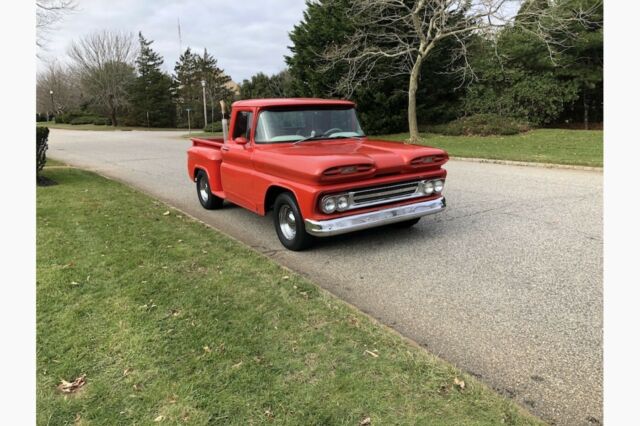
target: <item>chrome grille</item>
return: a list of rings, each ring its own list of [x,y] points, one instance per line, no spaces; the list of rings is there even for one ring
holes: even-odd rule
[[[421,185],[420,181],[415,181],[411,182],[405,182],[397,184],[388,185],[352,191],[348,194],[351,201],[352,208],[358,208],[380,204],[390,202],[419,197],[424,195],[421,191]]]

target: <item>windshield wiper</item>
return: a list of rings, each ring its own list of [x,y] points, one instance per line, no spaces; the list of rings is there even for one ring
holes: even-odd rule
[[[294,142],[293,145],[297,145],[299,143],[307,141],[317,140],[321,140],[326,139],[326,140],[341,139],[362,138],[366,137],[364,136],[366,135],[358,136],[326,136],[321,135],[317,136],[310,136],[299,140]]]

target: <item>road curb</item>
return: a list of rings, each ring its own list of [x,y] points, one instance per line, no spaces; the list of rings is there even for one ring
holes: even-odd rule
[[[450,156],[451,160],[494,164],[519,166],[543,168],[562,169],[575,170],[599,172],[603,172],[603,167],[595,167],[587,166],[571,165],[548,163],[527,162],[508,160],[489,159],[468,157],[464,157]]]

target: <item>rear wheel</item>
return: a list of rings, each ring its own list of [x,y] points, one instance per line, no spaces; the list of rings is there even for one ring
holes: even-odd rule
[[[282,193],[276,197],[274,204],[274,224],[277,235],[280,241],[287,249],[295,251],[303,250],[311,246],[313,242],[313,237],[306,232],[303,219],[296,201],[292,194],[288,193]]]
[[[206,173],[202,171],[199,171],[196,177],[196,187],[199,201],[204,208],[209,210],[213,210],[222,208],[223,204],[223,199],[211,193],[209,181]]]
[[[419,222],[421,218],[414,218],[416,219],[412,219],[392,224],[391,226],[392,226],[396,228],[409,228],[413,226]]]

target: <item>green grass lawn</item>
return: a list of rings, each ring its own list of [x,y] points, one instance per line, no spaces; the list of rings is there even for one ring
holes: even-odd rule
[[[238,243],[125,186],[74,168],[51,168],[43,173],[59,184],[37,189],[37,424],[170,424],[229,424],[356,425],[369,416],[373,425],[392,424],[539,424],[538,420],[470,377],[396,335],[294,273]],[[70,381],[86,373],[86,386],[67,396],[55,389],[62,379]],[[454,384],[456,377],[466,383],[464,390]]]
[[[46,127],[54,129],[81,130],[106,131],[129,131],[133,130],[148,131],[166,131],[187,132],[187,129],[165,128],[151,128],[145,127],[123,126],[98,125],[91,124],[77,125],[48,122],[37,122],[36,126]]]
[[[195,132],[193,130],[191,134],[186,133],[181,137],[186,138],[200,138],[217,137],[221,137],[223,136],[222,132]]]
[[[47,158],[46,162],[45,167],[62,167],[66,166],[65,164],[61,162],[54,159],[48,158]]]
[[[511,136],[490,136],[486,137],[474,136],[449,136],[427,133],[422,134],[421,144],[445,149],[452,157],[468,157],[492,159],[590,166],[603,167],[603,131],[547,129],[537,129],[522,134]],[[402,141],[408,139],[408,133],[380,136],[383,139]]]

